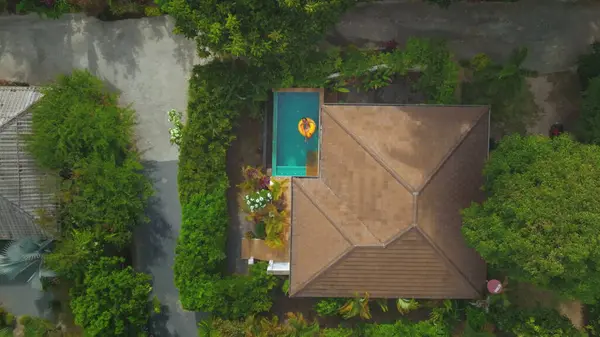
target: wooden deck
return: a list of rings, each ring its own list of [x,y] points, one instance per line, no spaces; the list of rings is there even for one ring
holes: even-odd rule
[[[307,153],[306,164],[306,175],[309,177],[318,177],[319,175],[319,170],[318,151],[310,151]]]

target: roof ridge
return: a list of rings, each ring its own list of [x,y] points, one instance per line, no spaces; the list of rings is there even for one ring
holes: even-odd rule
[[[35,220],[35,217],[28,212],[23,209],[18,205],[11,201],[0,193],[0,198],[4,200],[7,203],[12,206],[17,210],[26,216],[33,220]]]
[[[470,281],[454,263],[454,262],[449,259],[441,248],[439,248],[435,242],[423,231],[421,229],[418,225],[414,227],[422,236],[436,252],[449,269],[455,272],[455,274],[459,276],[469,286],[474,290],[476,294],[480,294],[480,290],[478,290],[476,286]]]
[[[385,163],[385,161],[371,149],[366,145],[360,141],[358,137],[355,135],[331,114],[327,111],[326,104],[322,110],[343,130],[368,154],[385,170],[401,185],[410,193],[415,192],[411,185],[409,184],[399,175]]]
[[[459,140],[454,146],[452,146],[436,167],[432,170],[430,174],[419,187],[418,192],[423,191],[425,188],[436,175],[448,160],[464,142],[472,132],[475,128],[481,121],[483,116],[489,114],[489,109],[488,109],[478,117],[468,130],[465,131]]]
[[[36,92],[42,95],[36,99],[30,104],[25,107],[19,112],[14,116],[2,124],[0,124],[0,132],[4,131],[4,129],[8,127],[19,118],[26,113],[27,113],[32,106],[39,101],[39,99],[44,95],[37,89],[40,88],[36,86],[22,87],[0,86],[0,90],[12,90],[27,91]]]
[[[309,194],[300,184],[296,183],[296,186],[307,198],[319,211],[334,227],[344,238],[348,243],[353,244],[349,238],[344,234],[342,230],[340,230],[338,226],[323,210],[317,203],[315,203]],[[329,188],[326,184],[323,185],[327,186]]]
[[[335,258],[314,274],[308,279],[300,284],[297,291],[291,292],[290,296],[296,294],[302,290],[315,279],[321,275],[332,266],[339,261],[342,257],[346,255],[356,247],[343,232],[338,227],[335,223],[312,199],[309,195],[300,184],[296,183],[292,183],[299,191],[305,195],[310,202],[330,223],[340,234],[349,245],[349,247],[347,248]],[[293,224],[292,227],[293,230]]]

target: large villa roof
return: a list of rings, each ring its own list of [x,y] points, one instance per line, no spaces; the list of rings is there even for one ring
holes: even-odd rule
[[[467,247],[460,230],[462,224],[460,211],[474,201],[482,201],[482,169],[488,155],[489,121],[489,107],[342,105],[323,105],[321,116],[320,176],[316,178],[292,178],[292,225],[290,295],[300,297],[347,297],[367,292],[373,297],[434,298],[476,298],[485,284],[486,264],[475,251]]]

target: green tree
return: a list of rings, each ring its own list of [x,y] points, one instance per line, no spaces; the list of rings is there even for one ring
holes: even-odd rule
[[[86,336],[112,337],[121,336],[145,336],[142,332],[149,318],[150,312],[150,306],[149,295],[151,291],[150,276],[145,274],[136,272],[129,266],[122,270],[120,266],[125,262],[122,258],[111,257],[113,258],[102,257],[100,260],[90,265],[85,275],[83,287],[72,290],[72,298],[71,305],[75,318],[75,322],[85,329]]]
[[[95,155],[104,160],[111,160],[122,161],[129,151],[131,143],[133,120],[133,111],[129,109],[118,107],[117,103],[118,99],[117,95],[108,93],[101,81],[86,71],[76,70],[69,76],[60,76],[55,83],[42,89],[43,97],[32,107],[32,135],[28,137],[28,149],[41,167],[50,169],[67,170],[66,174],[79,159]]]
[[[67,232],[65,236],[61,241],[57,242],[53,251],[45,256],[45,264],[50,268],[55,271],[60,278],[64,280],[75,281],[82,281],[88,264],[98,260],[103,252],[103,239],[106,235],[99,235],[88,229],[74,230]]]
[[[597,248],[600,241],[600,147],[578,143],[565,135],[551,139],[541,136],[522,137],[516,134],[503,139],[492,155],[484,170],[486,181],[484,188],[488,195],[487,201],[473,205],[463,211],[463,233],[467,243],[479,252],[488,263],[507,272],[514,279],[527,282],[556,291],[564,296],[581,299],[586,302],[594,302],[600,296],[600,252]]]
[[[150,182],[142,173],[143,165],[134,157],[129,155],[120,166],[111,161],[103,161],[98,158],[93,158],[79,161],[74,167],[72,179],[65,182],[61,199],[66,206],[61,217],[66,228],[93,228],[100,233],[107,233],[106,239],[121,245],[127,243],[135,225],[146,220],[143,216],[148,199],[152,193],[152,188]]]
[[[587,88],[583,93],[583,103],[581,108],[580,117],[577,122],[576,134],[578,139],[583,142],[600,145],[600,76],[590,80]]]
[[[254,62],[261,63],[266,60],[274,60],[291,57],[298,58],[312,50],[328,28],[336,23],[340,15],[359,0],[275,0],[271,1],[255,0],[213,0],[201,1],[179,0],[164,0],[159,2],[163,10],[175,18],[176,32],[184,34],[187,38],[196,38],[199,53],[206,55],[241,57]]]

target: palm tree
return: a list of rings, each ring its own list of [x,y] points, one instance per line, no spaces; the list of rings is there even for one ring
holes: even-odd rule
[[[42,290],[42,278],[52,278],[56,277],[56,273],[43,267],[43,258],[44,254],[49,253],[52,240],[48,240],[39,238],[25,238],[17,241],[10,242],[3,250],[0,254],[0,275],[4,275],[13,280],[20,275],[24,273],[30,273],[27,282],[30,282],[33,288]]]
[[[318,336],[320,330],[318,322],[315,321],[312,323],[307,322],[302,313],[297,313],[288,312],[286,315],[288,320],[287,321],[289,332],[287,335],[289,337],[313,337]]]
[[[347,301],[346,304],[339,309],[340,314],[342,315],[344,319],[349,319],[359,315],[363,319],[371,319],[371,316],[369,304],[369,293],[365,293],[365,296],[361,298],[356,292],[355,296]]]

